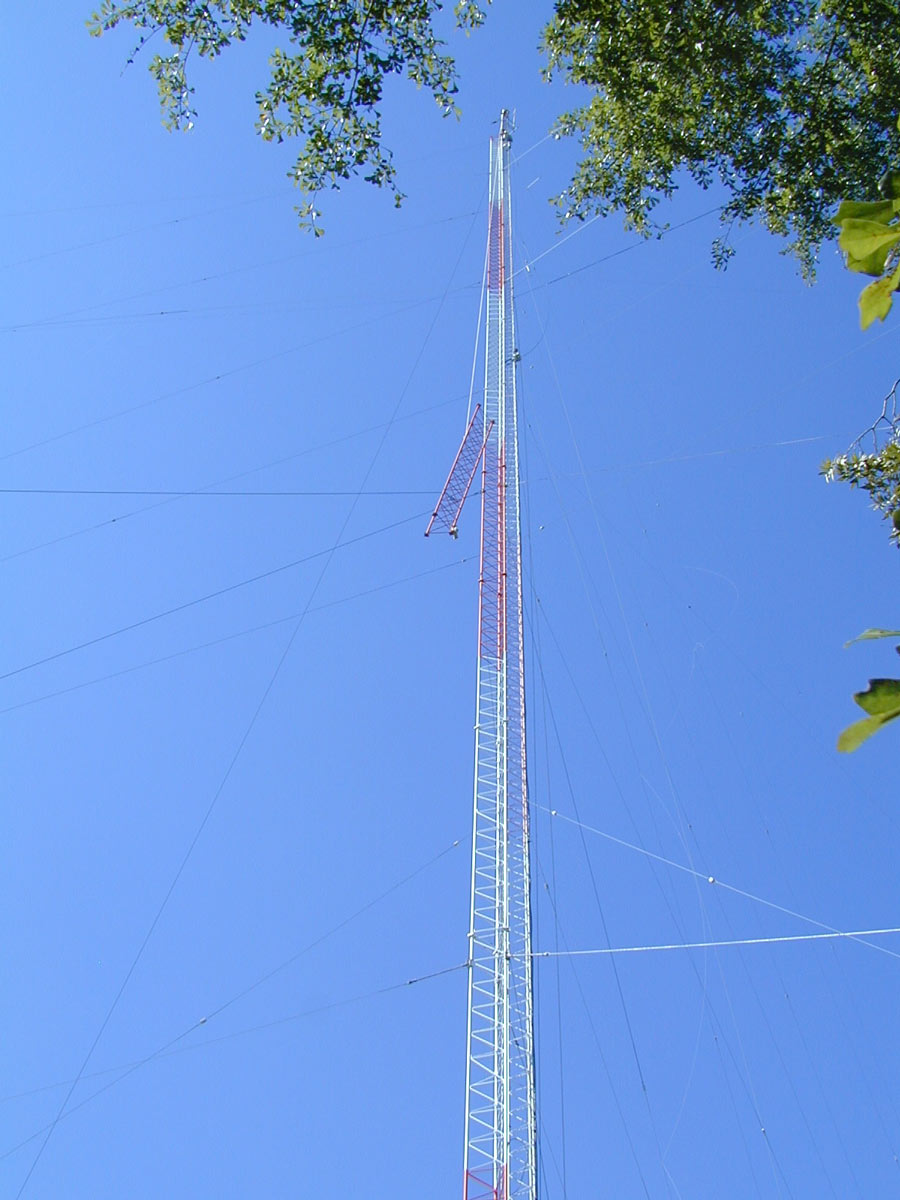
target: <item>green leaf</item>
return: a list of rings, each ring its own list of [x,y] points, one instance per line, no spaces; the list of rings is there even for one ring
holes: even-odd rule
[[[854,700],[863,710],[873,716],[884,716],[888,718],[900,715],[900,680],[894,679],[870,679],[868,690],[854,694]]]
[[[837,749],[842,752],[847,753],[854,751],[865,741],[891,720],[900,715],[900,709],[892,713],[868,717],[846,728],[840,735],[837,742]]]
[[[888,630],[876,628],[871,628],[864,631],[844,644],[846,648],[860,641],[871,640],[893,637],[900,637],[900,630]]]
[[[867,329],[875,319],[884,320],[892,307],[893,294],[900,285],[900,265],[896,270],[889,275],[875,281],[864,288],[859,297],[860,323],[863,330]]]
[[[867,219],[886,224],[898,212],[898,207],[892,199],[885,199],[880,201],[866,202],[843,200],[834,218],[835,224],[842,224],[847,218],[862,219]]]
[[[872,275],[880,275],[884,270],[888,254],[893,246],[900,242],[900,226],[888,226],[878,221],[854,218],[847,218],[843,222],[838,244],[847,256],[847,265],[850,270]]]
[[[888,169],[879,181],[878,188],[880,194],[887,198],[892,198],[896,200],[900,195],[900,171],[893,169]]]

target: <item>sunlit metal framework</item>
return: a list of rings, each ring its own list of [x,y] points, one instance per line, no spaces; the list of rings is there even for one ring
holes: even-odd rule
[[[491,141],[486,303],[486,333],[481,465],[482,497],[473,835],[469,945],[464,1200],[534,1200],[537,1194],[536,1131],[528,800],[526,780],[526,757],[519,459],[516,382],[516,350],[510,215],[510,117],[502,111],[498,136]]]

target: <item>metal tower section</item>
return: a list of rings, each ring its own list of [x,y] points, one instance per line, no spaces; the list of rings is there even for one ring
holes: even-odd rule
[[[509,113],[502,111],[498,136],[491,141],[484,396],[482,411],[482,509],[471,905],[469,940],[465,1155],[463,1200],[536,1200],[537,1186],[529,831],[526,761],[520,500],[516,384],[517,352],[513,303],[509,173],[511,136]]]

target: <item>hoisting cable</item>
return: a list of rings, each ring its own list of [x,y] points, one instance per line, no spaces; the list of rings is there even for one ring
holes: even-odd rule
[[[0,708],[0,715],[23,708],[157,665],[243,637],[270,629],[298,618],[300,612],[295,612],[252,627],[245,628],[202,643],[197,644],[90,679]],[[408,583],[469,563],[472,559],[467,556],[450,562],[311,607],[308,614],[316,613]]]
[[[152,511],[196,494],[202,494],[212,489],[295,461],[299,458],[325,450],[353,439],[381,430],[385,426],[385,422],[355,430],[323,443],[309,447],[213,481],[190,490],[183,496],[173,496],[126,512],[35,545],[29,546],[1,557],[0,564],[7,562],[103,528],[114,523],[122,523],[128,518]],[[462,397],[458,395],[397,417],[395,423],[410,420],[458,402]]]
[[[600,1060],[606,1074],[614,1104],[639,1177],[646,1200],[652,1200],[644,1175],[639,1154],[636,1147],[617,1091],[613,1082],[613,1078],[603,1046],[603,1041],[596,1027],[593,1011],[585,993],[580,977],[573,963],[572,973],[596,1047]],[[554,927],[562,939],[564,946],[568,947],[568,942],[560,921],[555,897],[545,876],[543,882],[554,920]],[[564,950],[559,957],[566,956]],[[537,957],[533,952],[532,957]]]
[[[490,240],[488,236],[485,246],[482,276],[479,297],[479,304],[474,347],[472,360],[466,417],[466,425],[467,427],[472,417],[475,386],[475,379],[481,339],[481,328],[487,285],[489,265]],[[482,202],[485,196],[482,192]]]
[[[162,1055],[171,1047],[202,1026],[295,962],[300,958],[354,922],[373,908],[435,865],[462,843],[457,839],[442,850],[395,882],[307,944],[215,1008],[196,1020],[186,1029],[147,1056],[134,1062],[86,1074],[81,1078],[96,1078],[114,1071],[132,1070]],[[52,1084],[46,1085],[23,1092],[0,1097],[0,1103],[27,1097],[48,1090],[69,1085],[72,1080],[65,1080]]]
[[[647,239],[640,239],[579,267],[574,268],[561,275],[532,286],[533,290],[537,290],[567,279],[586,270],[605,263],[647,244]],[[660,239],[669,233],[683,228],[720,211],[722,206],[716,206],[674,225],[668,226],[659,233]],[[564,243],[559,242],[537,257],[543,257]],[[591,222],[587,222],[579,228],[585,228]],[[526,264],[521,270],[527,270],[530,264]]]
[[[598,213],[586,221],[580,223],[571,231],[531,259],[515,271],[513,278],[524,272],[529,272],[535,264],[558,249],[567,242],[599,220],[604,214]]]
[[[119,1075],[64,1112],[57,1120],[36,1131],[0,1155],[1,1162],[45,1133],[52,1130],[58,1121],[69,1117],[150,1062],[190,1051],[200,1050],[222,1042],[264,1031],[381,996],[460,971],[468,966],[466,962],[410,978],[344,999],[333,1001],[305,1010],[203,1041],[183,1046],[175,1045],[190,1033],[204,1025],[208,1018],[201,1018],[183,1033],[145,1057],[123,1068],[111,1068],[95,1074],[104,1074],[112,1070],[122,1070]],[[81,1075],[82,1079],[92,1077]]]
[[[433,489],[423,490],[367,490],[358,493],[352,490],[174,490],[148,489],[42,488],[26,488],[0,487],[0,495],[117,496],[183,498],[225,497],[304,498],[366,496],[385,497],[433,495]]]
[[[900,934],[900,926],[856,931],[839,931],[810,934],[777,936],[695,942],[584,949],[541,951],[534,951],[531,957],[542,958],[596,956],[658,951],[706,949],[824,940],[847,939],[856,940],[866,937]],[[900,955],[890,951],[884,951],[896,957]],[[885,949],[881,947],[872,947],[878,949]]]
[[[338,549],[343,549],[415,521],[421,521],[428,513],[418,513],[356,537],[273,568],[136,621],[26,664],[0,675],[0,681],[8,679],[39,666],[43,665],[180,612],[204,602],[227,594],[308,562],[323,558],[329,562]]]
[[[432,302],[436,297],[428,297],[392,309],[387,313],[382,313],[334,330],[255,359],[241,363],[210,376],[157,395],[123,409],[98,417],[79,425],[0,455],[0,462],[5,461],[55,443],[69,437],[145,409],[163,401],[195,391],[203,387],[232,377],[241,373],[299,352],[315,345],[352,333],[388,318],[393,318]]]
[[[282,270],[287,263],[307,256],[310,251],[300,251],[285,257],[274,258],[230,268],[226,270],[152,288],[128,295],[115,297],[43,318],[2,327],[2,332],[15,332],[59,325],[67,319],[114,305],[123,304],[153,296],[213,282],[233,276],[274,266]],[[424,222],[394,231],[383,231],[354,238],[334,244],[334,250],[342,250],[368,242],[398,236],[428,228],[435,225],[447,224],[473,216],[472,211]]]
[[[825,934],[793,938],[777,938],[771,940],[811,940],[813,936],[823,936],[861,940],[868,936],[890,933],[899,930],[887,929],[871,931],[847,932],[725,882],[710,874],[706,874],[694,868],[667,858],[654,852],[603,831],[553,809],[537,806],[550,815],[623,847],[690,875],[698,879],[812,925],[824,930]],[[862,941],[863,944],[890,956],[900,958],[900,953],[874,943]],[[741,942],[725,942],[721,945],[746,944]],[[597,954],[602,951],[590,951]]]

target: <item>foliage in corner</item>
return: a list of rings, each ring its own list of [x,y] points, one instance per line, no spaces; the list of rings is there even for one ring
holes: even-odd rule
[[[827,460],[822,465],[821,470],[828,482],[837,481],[847,482],[853,487],[859,487],[869,494],[873,507],[892,523],[890,539],[900,548],[900,444],[896,441],[890,441],[881,448],[869,453],[859,450]]]
[[[875,277],[875,281],[864,288],[859,298],[860,322],[864,331],[877,319],[884,321],[892,306],[893,294],[900,285],[900,171],[892,169],[886,172],[878,184],[881,199],[869,202],[843,201],[833,221],[841,228],[839,244],[845,255],[845,263],[849,270]]]
[[[834,237],[832,213],[843,196],[873,199],[873,179],[900,156],[895,104],[900,91],[900,44],[897,7],[891,0],[761,0],[757,3],[722,3],[717,0],[634,0],[557,0],[555,15],[543,35],[549,74],[590,89],[587,101],[558,119],[557,135],[579,137],[583,153],[570,186],[557,199],[563,215],[583,218],[593,212],[623,212],[627,225],[645,234],[660,230],[652,210],[689,175],[704,188],[718,182],[730,196],[720,213],[726,231],[713,250],[719,266],[729,258],[728,231],[735,221],[757,220],[771,232],[786,237],[807,278],[813,275],[818,246]]]
[[[837,747],[840,752],[852,752],[886,724],[900,716],[900,679],[870,679],[867,690],[854,694],[854,700],[867,715],[864,719],[849,726],[839,735]],[[900,630],[869,629],[847,643],[848,646],[858,641],[892,637],[900,637]],[[896,649],[900,654],[900,645]]]
[[[164,123],[171,129],[191,129],[196,114],[186,68],[192,55],[214,60],[232,43],[245,41],[254,22],[273,28],[286,36],[288,47],[276,49],[270,58],[270,78],[264,90],[257,92],[257,132],[269,142],[298,137],[303,146],[289,175],[306,199],[299,211],[302,224],[320,234],[316,198],[324,188],[337,188],[355,174],[391,192],[398,206],[402,201],[390,150],[383,143],[380,106],[387,77],[401,75],[431,92],[443,115],[456,114],[456,68],[436,33],[434,20],[441,7],[440,0],[221,0],[104,0],[87,23],[95,37],[124,23],[134,26],[140,40],[129,61],[156,35],[163,34],[166,52],[154,54],[148,65],[157,82]],[[482,24],[483,12],[476,0],[460,0],[455,9],[457,24],[468,31]]]

